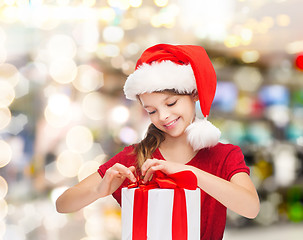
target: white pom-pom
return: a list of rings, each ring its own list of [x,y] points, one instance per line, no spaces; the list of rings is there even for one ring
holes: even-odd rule
[[[187,137],[188,142],[190,143],[194,150],[195,151],[204,148],[215,146],[218,142],[221,135],[221,131],[205,118],[206,119],[200,119],[196,118],[194,122],[189,125],[186,129]]]

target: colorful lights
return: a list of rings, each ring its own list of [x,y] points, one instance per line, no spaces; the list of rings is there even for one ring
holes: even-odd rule
[[[303,53],[302,53],[298,55],[295,60],[295,64],[298,69],[303,71]]]
[[[301,86],[302,74],[294,69],[303,70],[301,57],[303,50],[303,42],[290,33],[297,20],[290,14],[273,15],[273,11],[263,12],[264,3],[241,0],[240,8],[235,8],[237,1],[221,1],[219,9],[217,1],[179,1],[157,0],[152,1],[132,0],[110,0],[106,1],[84,0],[77,1],[65,0],[48,1],[40,0],[31,1],[21,0],[0,1],[0,111],[0,169],[4,175],[0,177],[0,239],[24,239],[40,232],[44,233],[44,238],[56,238],[64,227],[75,219],[85,221],[76,231],[84,231],[76,237],[88,240],[97,238],[118,239],[119,212],[107,198],[96,202],[95,206],[71,215],[60,215],[54,212],[54,201],[66,188],[96,172],[100,164],[110,158],[103,151],[112,155],[123,145],[131,144],[142,138],[149,123],[135,105],[117,99],[116,90],[122,87],[123,78],[133,71],[137,57],[145,46],[158,42],[196,42],[207,47],[210,53],[223,59],[215,68],[218,72],[218,80],[225,81],[218,84],[218,96],[212,108],[215,118],[223,115],[222,119],[215,119],[222,127],[223,141],[243,145],[254,152],[252,163],[252,177],[257,187],[262,189],[262,209],[256,223],[267,226],[282,219],[297,222],[302,221],[302,197],[285,204],[284,191],[292,185],[300,167],[300,162],[290,148],[272,160],[273,153],[281,147],[276,137],[292,124],[296,126],[284,138],[299,149],[303,146],[301,94],[293,98],[296,86]],[[280,95],[280,89],[262,90],[265,84],[269,86],[283,85],[290,88],[289,96]],[[264,58],[264,54],[278,47],[283,60],[274,57]],[[284,9],[276,11],[279,2],[292,4],[288,1],[272,1],[274,12],[283,13]],[[24,203],[23,199],[33,196],[32,191],[39,199]],[[279,67],[266,70],[267,66],[274,65],[281,60]],[[259,153],[270,155],[260,160]],[[119,81],[111,80],[112,71]],[[240,225],[244,219],[234,218]],[[38,165],[46,163],[40,172]],[[294,67],[289,62],[295,57]],[[44,194],[52,188],[51,195]],[[230,61],[231,55],[238,57]],[[298,195],[297,190],[289,194]],[[5,196],[13,202],[5,201]]]

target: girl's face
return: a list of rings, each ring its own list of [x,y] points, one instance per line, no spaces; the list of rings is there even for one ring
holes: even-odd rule
[[[194,120],[195,114],[195,102],[199,98],[195,95],[178,95],[170,93],[162,92],[160,93],[156,92],[151,93],[146,93],[138,95],[141,102],[143,107],[148,113],[150,117],[151,121],[157,128],[161,130],[165,133],[173,137],[177,137],[183,135],[185,130],[190,123]]]

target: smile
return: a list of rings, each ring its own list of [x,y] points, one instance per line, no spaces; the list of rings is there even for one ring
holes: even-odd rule
[[[170,128],[178,121],[180,117],[178,117],[178,118],[165,125],[164,126],[164,127],[169,128]]]

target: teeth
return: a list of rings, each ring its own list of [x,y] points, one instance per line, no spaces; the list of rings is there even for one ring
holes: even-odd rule
[[[164,126],[168,126],[166,127],[170,126],[176,122],[178,120],[175,120],[169,124],[168,124]]]

